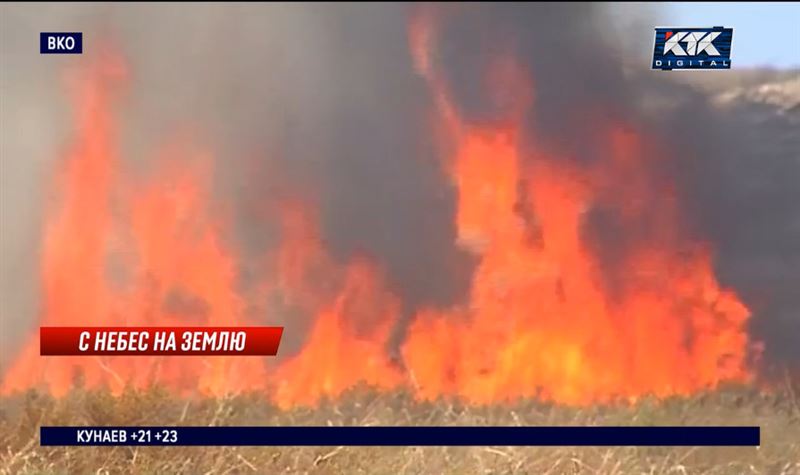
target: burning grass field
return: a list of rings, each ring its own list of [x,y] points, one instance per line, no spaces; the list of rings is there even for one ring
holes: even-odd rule
[[[251,132],[212,101],[214,121],[184,110],[192,132],[171,129],[130,145],[160,112],[135,120],[137,108],[196,83],[145,79],[151,59],[131,61],[109,44],[80,60],[65,75],[72,114],[68,139],[48,175],[37,252],[11,280],[40,281],[36,306],[25,326],[285,326],[287,338],[278,360],[118,357],[99,364],[85,356],[42,358],[36,332],[3,332],[13,346],[0,372],[0,474],[239,473],[509,474],[800,474],[800,386],[789,381],[756,390],[761,362],[793,349],[795,219],[795,164],[783,152],[796,150],[796,83],[783,80],[750,90],[749,81],[719,98],[720,115],[692,93],[691,109],[671,99],[688,95],[683,87],[653,114],[638,81],[629,82],[608,56],[609,69],[573,70],[577,51],[599,55],[594,10],[493,8],[424,8],[411,12],[386,10],[388,31],[331,25],[331,39],[343,36],[347,60],[325,66],[347,74],[319,74],[325,92],[299,81],[301,93],[269,109],[278,124],[306,124],[272,144],[262,123]],[[758,448],[345,448],[214,448],[40,447],[38,427],[45,425],[760,425],[763,445]],[[231,111],[259,109],[250,95],[215,81]],[[767,319],[760,297],[788,309],[782,327]],[[246,69],[219,67],[220,73],[250,79]],[[282,70],[278,57],[268,60],[270,76]],[[382,64],[384,41],[391,53],[391,70]],[[252,146],[261,151],[252,162],[240,156]],[[295,84],[294,56],[283,66]],[[720,117],[740,114],[748,120],[729,124]],[[135,38],[127,48],[135,53],[146,44]],[[321,107],[306,107],[307,96],[320,99]],[[163,64],[186,62],[185,51]],[[316,46],[324,57],[327,35]],[[368,43],[363,56],[351,48]],[[618,397],[636,404],[609,404]],[[26,144],[19,161],[31,158]]]
[[[380,393],[363,387],[349,391],[335,403],[324,402],[316,409],[280,410],[255,392],[223,398],[176,398],[163,389],[129,390],[116,397],[105,391],[76,389],[59,399],[32,391],[3,399],[0,423],[0,474],[174,473],[197,474],[277,473],[464,474],[754,474],[785,475],[800,474],[800,401],[796,398],[797,383],[785,383],[779,390],[763,393],[744,386],[732,386],[686,398],[645,399],[632,406],[599,405],[577,408],[526,400],[511,405],[467,406],[449,402],[417,403],[406,392]],[[429,448],[335,447],[211,447],[205,448],[39,447],[38,427],[42,425],[607,425],[759,425],[763,431],[761,448],[641,448],[629,447],[595,448],[433,447]]]

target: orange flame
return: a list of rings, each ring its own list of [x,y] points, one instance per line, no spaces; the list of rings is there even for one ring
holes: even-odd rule
[[[186,357],[45,358],[38,355],[38,339],[28,341],[3,377],[3,393],[42,385],[58,396],[73,387],[76,369],[86,386],[121,390],[127,383],[140,388],[159,381],[177,392],[196,391],[213,394],[259,389],[280,406],[313,405],[363,382],[385,391],[404,386],[421,399],[456,396],[472,403],[490,403],[532,397],[572,404],[690,393],[728,380],[747,381],[752,375],[748,367],[747,307],[715,281],[709,249],[679,245],[677,207],[668,196],[653,223],[652,239],[638,240],[616,264],[624,278],[611,292],[594,246],[584,229],[588,210],[600,203],[618,210],[624,227],[653,211],[643,204],[654,194],[643,160],[645,144],[654,140],[627,124],[602,125],[598,146],[609,159],[588,166],[573,162],[523,135],[521,118],[535,101],[533,82],[511,56],[500,58],[487,74],[486,85],[502,114],[494,123],[475,125],[461,118],[434,61],[436,15],[416,16],[410,27],[410,47],[417,70],[429,84],[451,153],[443,157],[457,193],[457,244],[474,253],[478,261],[466,304],[450,309],[421,309],[414,315],[401,348],[402,363],[392,361],[387,350],[402,304],[384,283],[378,263],[362,258],[340,264],[328,254],[318,231],[315,210],[309,203],[281,203],[274,219],[280,223],[281,245],[267,256],[264,290],[311,321],[301,351],[274,363],[251,357]],[[267,314],[268,322],[253,320],[246,311],[248,297],[236,286],[237,260],[222,238],[229,232],[225,220],[209,211],[210,154],[182,142],[165,148],[153,177],[140,182],[118,171],[115,125],[110,112],[110,88],[121,76],[118,60],[106,58],[90,70],[77,99],[77,138],[64,160],[58,207],[47,210],[42,257],[42,325],[207,325],[288,324],[290,329],[301,326],[294,316]],[[603,192],[614,186],[615,196]]]
[[[747,368],[748,340],[744,327],[750,313],[733,293],[720,289],[713,275],[710,254],[701,248],[686,256],[668,240],[642,243],[620,266],[627,271],[621,297],[608,294],[599,266],[582,230],[585,214],[605,184],[619,185],[616,206],[627,219],[652,211],[640,206],[649,191],[645,171],[637,157],[645,157],[641,135],[614,124],[607,131],[609,153],[612,162],[580,167],[567,159],[521,144],[518,118],[524,111],[511,108],[499,124],[473,127],[453,114],[455,110],[420,38],[430,47],[432,16],[423,16],[411,25],[411,49],[420,74],[428,81],[446,122],[454,145],[452,176],[458,192],[457,220],[460,243],[479,255],[480,263],[473,278],[469,306],[465,311],[446,313],[423,312],[412,325],[404,347],[404,358],[422,398],[430,399],[449,393],[475,403],[489,403],[533,396],[564,403],[581,404],[652,394],[659,396],[685,394],[729,380],[746,381],[752,376]],[[529,79],[520,76],[521,69],[507,63],[505,71],[493,76],[525,106],[533,99]],[[678,225],[676,215],[668,200],[654,231],[668,233]],[[443,351],[451,357],[437,357]]]

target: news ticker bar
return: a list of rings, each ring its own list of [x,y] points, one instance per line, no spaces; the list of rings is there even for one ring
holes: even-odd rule
[[[283,332],[283,327],[252,327],[40,327],[40,355],[45,356],[79,356],[102,355],[108,356],[159,355],[187,356],[198,355],[221,356],[229,355],[250,356],[272,356],[276,355]]]
[[[755,426],[647,426],[600,426],[586,427],[564,426],[493,426],[402,426],[332,427],[328,426],[216,427],[100,427],[46,426],[40,428],[40,442],[42,446],[760,446],[760,428]]]

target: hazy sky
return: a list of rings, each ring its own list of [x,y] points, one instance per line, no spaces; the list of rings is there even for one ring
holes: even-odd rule
[[[664,23],[656,26],[699,27],[724,26],[734,28],[732,59],[732,66],[757,66],[800,67],[800,2],[774,3],[761,2],[733,3],[705,3],[675,2],[664,5],[668,15]]]

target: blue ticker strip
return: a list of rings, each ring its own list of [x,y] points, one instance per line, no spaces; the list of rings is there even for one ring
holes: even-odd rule
[[[40,428],[40,441],[43,446],[363,446],[756,446],[760,445],[760,427],[752,426],[598,426],[587,427],[565,426],[445,426],[404,426],[332,427],[328,426],[166,427],[50,427]]]

